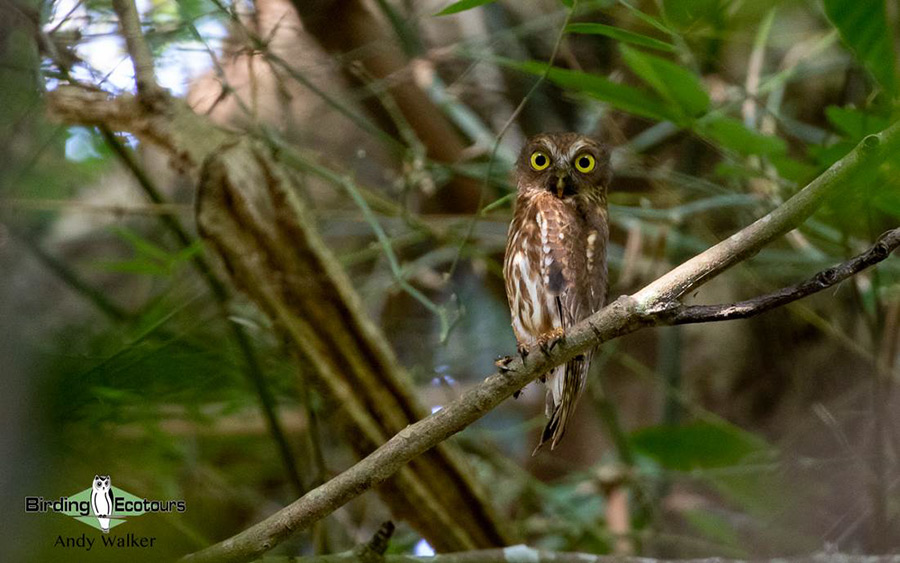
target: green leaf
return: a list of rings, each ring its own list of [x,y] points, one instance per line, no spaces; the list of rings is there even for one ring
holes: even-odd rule
[[[689,524],[705,538],[715,543],[719,547],[727,549],[729,556],[739,558],[747,558],[749,554],[742,548],[740,539],[729,519],[710,511],[700,510],[688,510],[682,514]]]
[[[815,145],[809,145],[807,148],[807,153],[823,170],[842,158],[848,154],[857,144],[851,141],[841,141],[829,146]]]
[[[93,264],[97,267],[107,271],[158,276],[162,277],[171,275],[179,265],[188,261],[202,251],[202,243],[198,240],[176,252],[170,252],[156,245],[132,230],[122,227],[113,227],[112,232],[130,244],[136,254],[132,259],[119,261],[101,261]]]
[[[91,264],[95,268],[109,272],[133,274],[145,276],[168,277],[172,271],[166,266],[150,260],[144,259],[130,259],[132,260],[114,261],[98,261]]]
[[[761,438],[727,423],[711,423],[698,421],[679,426],[660,425],[642,429],[632,434],[631,441],[635,450],[653,459],[665,468],[682,471],[688,471],[699,468],[712,468],[738,465],[749,456],[766,451],[768,446]]]
[[[729,502],[740,507],[750,515],[754,515],[764,521],[771,521],[797,505],[798,500],[809,496],[809,487],[815,487],[816,483],[802,480],[786,478],[784,468],[769,467],[747,468],[741,471],[723,472],[711,476],[710,480],[717,491]],[[802,546],[808,542],[797,530],[792,530],[792,541]]]
[[[114,227],[110,230],[122,239],[130,244],[137,254],[152,258],[161,262],[167,262],[170,258],[170,253],[164,249],[151,242],[132,230],[124,227]]]
[[[675,34],[671,29],[657,19],[643,12],[629,3],[627,0],[619,0],[619,3],[627,8],[636,17],[642,21],[661,31],[670,35]]]
[[[891,189],[878,189],[873,199],[874,206],[884,212],[896,218],[900,218],[900,190],[894,181],[889,183]]]
[[[179,15],[182,22],[192,22],[211,13],[216,13],[217,7],[215,3],[209,0],[178,0],[176,4]],[[155,3],[154,10],[155,11],[160,9],[161,3]]]
[[[675,47],[668,43],[643,35],[615,27],[597,23],[577,23],[566,26],[566,32],[571,33],[599,35],[606,36],[624,42],[642,46],[667,52],[675,52]]]
[[[844,108],[836,106],[828,106],[825,111],[828,121],[842,134],[852,140],[860,140],[867,135],[877,133],[886,128],[890,123],[888,119],[851,108]]]
[[[704,120],[697,127],[697,133],[717,143],[723,147],[734,151],[742,155],[758,155],[765,156],[778,155],[786,153],[786,144],[784,140],[777,137],[766,135],[747,128],[741,121],[730,117],[718,115]]]
[[[726,3],[715,0],[664,0],[662,4],[666,21],[678,28],[695,30],[702,26],[715,24],[721,22]]]
[[[876,0],[823,0],[826,15],[837,29],[843,41],[887,92],[892,96],[897,95],[896,62],[893,47],[893,35],[887,21],[885,2]]]
[[[454,14],[494,2],[496,0],[459,0],[434,15],[437,16],[442,16]]]
[[[770,163],[773,165],[781,178],[800,184],[804,184],[810,181],[816,176],[817,168],[805,162],[793,159],[783,154],[774,154],[769,156]]]
[[[552,67],[548,75],[548,79],[561,87],[585,94],[631,114],[661,121],[678,121],[680,116],[655,96],[629,86],[616,83],[602,76]],[[542,77],[547,68],[547,63],[536,61],[519,62],[500,58],[497,62],[502,65]]]
[[[688,117],[697,117],[705,113],[709,108],[710,100],[698,77],[688,70],[668,60],[640,52],[625,45],[621,45],[621,50],[623,58],[633,72],[654,89],[664,98],[670,102],[680,113]]]

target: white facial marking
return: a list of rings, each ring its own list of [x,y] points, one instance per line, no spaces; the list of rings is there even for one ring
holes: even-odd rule
[[[583,149],[588,146],[584,141],[580,140],[571,146],[569,151],[566,156],[566,160],[568,161],[572,159]]]

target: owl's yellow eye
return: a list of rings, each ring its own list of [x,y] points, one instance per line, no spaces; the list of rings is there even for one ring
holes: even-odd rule
[[[592,171],[595,167],[596,163],[594,157],[588,154],[580,154],[575,160],[575,168],[579,171],[583,173],[587,173]]]
[[[540,151],[535,151],[537,152],[532,153],[530,161],[531,165],[534,170],[539,171],[546,169],[550,163],[550,159],[545,153]]]

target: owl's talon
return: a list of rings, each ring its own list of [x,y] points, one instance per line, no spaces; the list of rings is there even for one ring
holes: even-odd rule
[[[562,342],[565,336],[565,331],[561,328],[557,328],[539,337],[538,342],[540,348],[545,355],[548,355],[556,346]]]
[[[522,360],[524,362],[527,357],[529,353],[528,347],[524,345],[518,345],[517,348],[518,353]]]
[[[495,365],[501,373],[505,373],[510,371],[509,364],[513,361],[513,357],[506,355],[497,357],[494,363]]]
[[[513,397],[514,399],[518,399],[522,392],[521,390],[518,390],[513,393]]]

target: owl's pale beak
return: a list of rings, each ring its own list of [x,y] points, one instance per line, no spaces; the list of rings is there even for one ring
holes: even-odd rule
[[[562,169],[558,169],[555,173],[557,177],[557,181],[555,186],[556,190],[556,193],[559,198],[563,198],[566,190],[568,177],[568,170]]]

